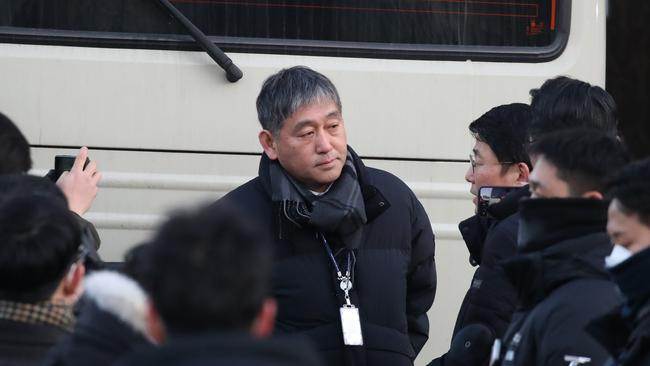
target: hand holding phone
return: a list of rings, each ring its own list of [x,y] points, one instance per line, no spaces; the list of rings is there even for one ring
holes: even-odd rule
[[[479,216],[488,216],[488,209],[490,206],[499,202],[509,193],[518,187],[502,187],[484,186],[479,189],[478,196],[477,212]]]
[[[66,196],[70,210],[82,216],[90,207],[98,191],[98,183],[101,178],[101,173],[98,171],[96,162],[88,160],[88,148],[82,147],[76,157],[58,156],[55,159],[55,173],[60,174],[60,178],[56,178],[56,183]]]
[[[56,155],[54,162],[54,172],[52,177],[53,181],[57,181],[64,171],[70,171],[72,168],[77,157],[73,155]],[[90,162],[90,160],[87,156],[83,168],[84,170]]]

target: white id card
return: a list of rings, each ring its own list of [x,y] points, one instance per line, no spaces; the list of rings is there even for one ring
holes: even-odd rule
[[[363,340],[361,330],[360,320],[359,313],[359,309],[353,306],[344,306],[340,308],[341,320],[343,335],[344,344],[350,346],[363,346]]]

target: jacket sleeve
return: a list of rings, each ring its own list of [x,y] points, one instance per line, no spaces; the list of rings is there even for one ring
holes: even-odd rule
[[[436,273],[434,257],[435,248],[434,235],[427,214],[417,198],[412,195],[414,211],[412,218],[412,226],[411,257],[407,281],[407,318],[410,341],[416,355],[420,352],[428,338],[429,325],[427,313],[433,302],[436,290]]]
[[[87,270],[98,270],[104,268],[104,263],[98,253],[101,241],[98,232],[92,223],[86,220],[74,212],[70,211],[75,217],[81,230],[81,243],[86,253],[84,264]]]

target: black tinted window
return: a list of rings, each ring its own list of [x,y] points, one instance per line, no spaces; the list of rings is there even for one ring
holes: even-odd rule
[[[458,1],[446,0],[285,0],[272,1],[252,0],[172,0],[173,4],[208,35],[228,43],[240,42],[282,45],[283,41],[290,45],[300,41],[310,42],[312,47],[337,45],[349,48],[446,46],[545,47],[553,43],[558,33],[558,11],[555,0]],[[153,0],[3,0],[0,5],[0,26],[75,31],[112,32],[132,35],[182,35],[186,32]]]
[[[208,34],[222,36],[356,42],[412,44],[455,45],[524,46],[548,46],[553,40],[551,1],[490,1],[454,1],[398,0],[337,0],[303,1],[294,0],[273,2],[263,1],[224,1],[218,0],[202,1],[180,0],[174,3]]]

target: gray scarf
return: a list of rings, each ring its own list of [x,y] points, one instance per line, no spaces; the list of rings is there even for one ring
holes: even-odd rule
[[[345,163],[339,178],[332,185],[326,193],[320,196],[314,195],[291,177],[280,165],[277,161],[272,161],[264,154],[262,160],[262,167],[267,163],[270,180],[272,195],[272,200],[278,207],[280,214],[298,227],[310,227],[324,234],[332,233],[339,236],[347,248],[358,248],[361,243],[362,226],[367,222],[364,202],[359,183],[356,169],[351,155],[349,151]]]

